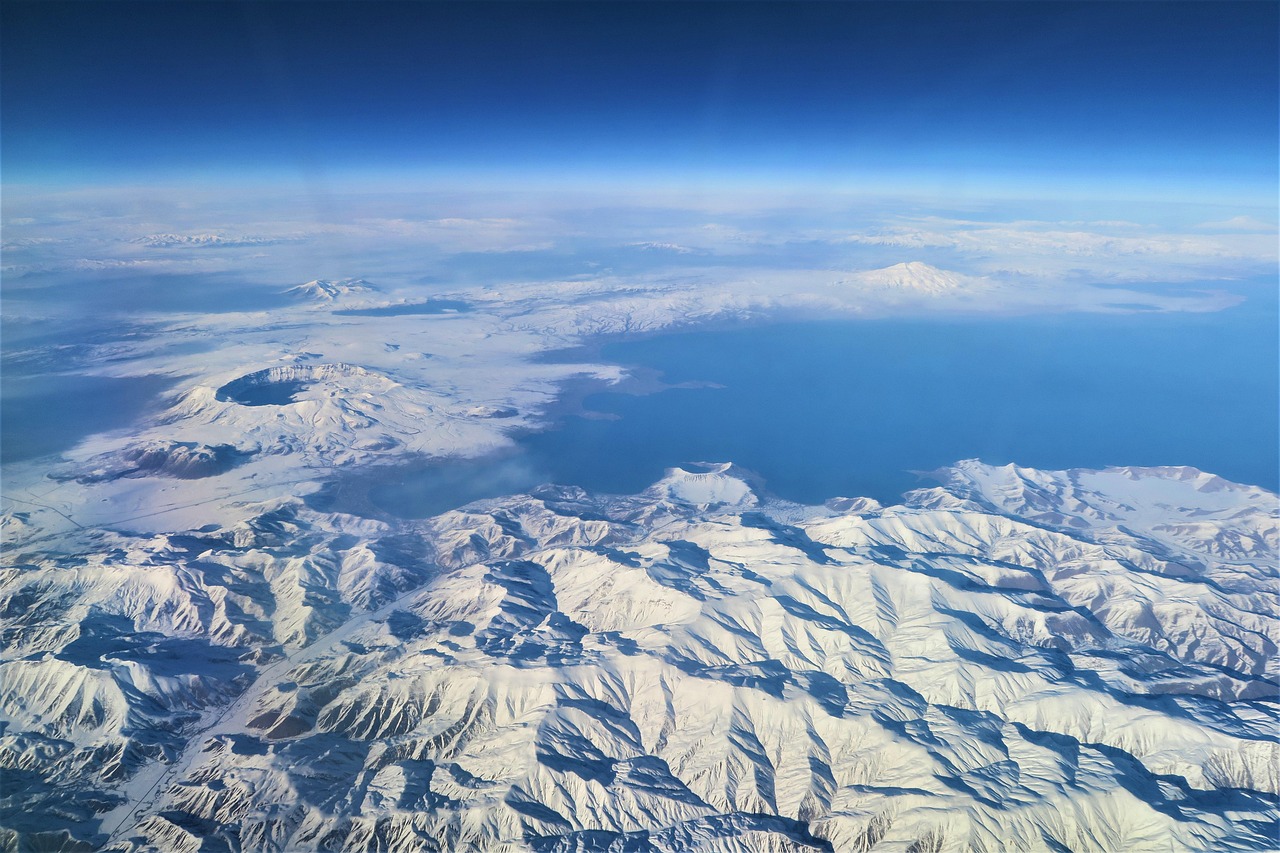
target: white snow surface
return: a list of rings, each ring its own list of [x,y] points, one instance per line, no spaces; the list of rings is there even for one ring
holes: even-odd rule
[[[292,497],[238,504],[238,518],[205,529],[155,534],[84,533],[77,553],[12,548],[0,581],[4,652],[0,665],[0,766],[10,778],[3,842],[10,847],[85,844],[117,850],[371,850],[1098,851],[1270,849],[1277,829],[1277,496],[1187,468],[1052,472],[966,461],[936,473],[940,486],[913,492],[897,507],[846,498],[808,507],[772,499],[755,476],[725,463],[674,469],[641,495],[611,496],[552,486],[411,522],[318,512]]]

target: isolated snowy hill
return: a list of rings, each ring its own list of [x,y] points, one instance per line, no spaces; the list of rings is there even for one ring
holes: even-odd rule
[[[243,506],[242,521],[215,529],[146,537],[100,533],[92,554],[11,553],[0,586],[5,656],[0,666],[0,764],[8,781],[0,806],[5,845],[58,848],[79,842],[123,850],[680,850],[1093,851],[1269,849],[1280,826],[1276,671],[1277,496],[1184,468],[1051,472],[966,462],[937,473],[941,486],[912,492],[900,507],[844,498],[813,508],[772,500],[753,476],[727,465],[675,470],[641,495],[601,496],[562,486],[475,504],[417,523],[320,513],[293,499]]]
[[[314,280],[286,289],[285,294],[299,299],[327,303],[332,303],[352,295],[364,295],[377,292],[378,288],[363,279],[352,278],[339,280]]]

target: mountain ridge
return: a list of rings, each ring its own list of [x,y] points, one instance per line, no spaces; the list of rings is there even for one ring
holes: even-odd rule
[[[18,790],[4,818],[7,843],[35,843],[34,827],[12,809],[59,818],[74,837],[118,850],[305,849],[597,850],[1030,850],[1257,849],[1279,827],[1274,649],[1280,630],[1266,603],[1275,579],[1275,496],[1256,487],[1222,486],[1190,468],[1047,472],[967,461],[940,472],[941,486],[914,491],[897,507],[796,505],[770,496],[756,477],[725,464],[680,467],[637,496],[604,496],[561,485],[477,503],[419,522],[385,522],[314,511],[295,499],[245,506],[243,521],[220,529],[143,538],[104,533],[100,553],[40,562],[0,578],[0,609],[28,613],[5,639],[0,766],[38,768],[44,782]],[[1129,526],[1155,499],[1177,532]],[[32,763],[44,745],[63,744],[58,760]],[[1219,554],[1223,535],[1254,550]],[[97,716],[91,690],[117,696]],[[90,771],[89,755],[120,756]],[[54,805],[70,794],[90,809]],[[1033,483],[1036,501],[1012,500]]]

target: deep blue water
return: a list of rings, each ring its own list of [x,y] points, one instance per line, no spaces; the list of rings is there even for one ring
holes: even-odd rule
[[[724,388],[668,391],[642,398],[607,393],[588,400],[591,408],[617,416],[617,420],[573,419],[563,429],[528,437],[526,447],[561,480],[613,491],[632,491],[655,479],[667,465],[696,460],[733,460],[764,475],[773,491],[796,500],[817,501],[835,495],[868,495],[890,501],[919,482],[910,470],[929,470],[963,458],[1050,468],[1120,465],[1192,465],[1240,481],[1277,489],[1277,358],[1274,338],[1230,333],[1236,323],[1221,326],[1192,319],[1076,317],[1056,320],[940,323],[894,321],[789,325],[746,331],[674,336],[606,348],[609,359],[661,369],[669,380],[710,380]]]
[[[705,380],[723,388],[666,391],[645,397],[603,393],[586,401],[590,408],[616,416],[616,420],[571,419],[562,429],[531,436],[524,442],[539,467],[547,467],[554,479],[612,491],[632,492],[655,479],[664,467],[688,460],[731,460],[764,474],[772,490],[792,499],[816,501],[835,495],[868,495],[890,501],[919,482],[910,470],[929,470],[966,457],[1045,468],[1121,465],[1190,465],[1274,490],[1278,487],[1278,354],[1274,317],[1242,311],[1235,316],[1071,317],[990,321],[876,321],[793,324],[738,331],[677,335],[605,347],[607,359],[661,369],[668,381]]]
[[[724,387],[667,390],[642,396],[605,392],[586,398],[585,407],[612,419],[569,417],[556,429],[522,438],[523,455],[494,462],[493,470],[516,471],[529,483],[551,481],[616,493],[632,493],[655,481],[666,467],[692,461],[732,461],[763,474],[771,491],[791,499],[815,503],[836,495],[869,495],[886,502],[923,483],[917,474],[966,458],[1052,469],[1117,465],[1189,465],[1276,491],[1280,483],[1280,348],[1274,297],[1262,293],[1241,307],[1211,314],[1073,315],[1029,318],[808,322],[724,331],[673,334],[604,346],[605,360],[657,369],[668,382],[703,381]],[[459,475],[469,471],[477,483],[492,475],[484,463],[456,463],[438,480],[426,472],[379,488],[374,503],[406,515],[424,515],[483,495],[484,489],[457,490]]]

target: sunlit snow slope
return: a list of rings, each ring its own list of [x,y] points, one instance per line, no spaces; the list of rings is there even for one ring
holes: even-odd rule
[[[0,671],[3,849],[235,850],[1094,851],[1271,849],[1277,838],[1277,496],[1185,468],[1049,472],[962,462],[894,508],[845,497],[814,508],[769,499],[752,476],[726,465],[674,471],[641,495],[617,497],[558,487],[480,503],[421,522],[381,522],[318,512],[293,499],[245,507],[244,521],[227,527],[145,538],[99,533],[93,553],[57,557],[21,548],[21,517],[5,519],[18,543],[0,584],[5,656]]]

